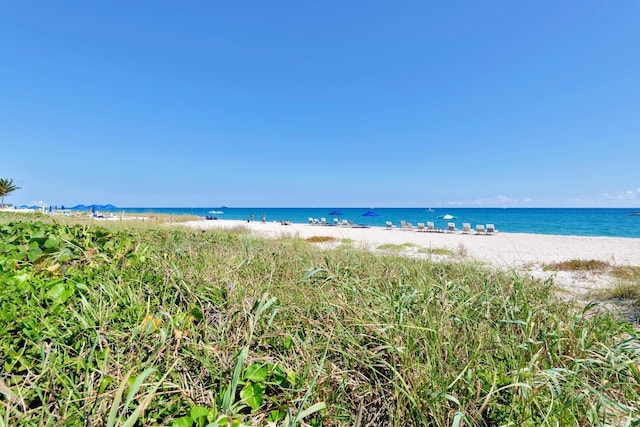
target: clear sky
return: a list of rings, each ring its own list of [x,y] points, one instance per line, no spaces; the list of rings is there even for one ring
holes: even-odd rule
[[[479,207],[631,207],[640,206],[640,1],[490,1],[100,1],[4,1],[0,13],[0,178],[12,178],[21,188],[4,201],[18,205],[42,201],[52,205],[111,204],[121,207],[213,207],[217,206],[312,207],[433,207],[442,206]]]

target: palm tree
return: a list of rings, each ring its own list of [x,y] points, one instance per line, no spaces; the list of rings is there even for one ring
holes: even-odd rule
[[[16,186],[13,181],[13,179],[8,179],[0,178],[0,196],[1,198],[0,207],[4,207],[4,200],[5,196],[16,190],[20,189],[20,187]]]

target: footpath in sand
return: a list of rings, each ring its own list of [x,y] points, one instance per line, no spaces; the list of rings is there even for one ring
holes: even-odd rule
[[[457,259],[481,262],[505,270],[511,269],[544,280],[552,278],[556,284],[574,298],[585,301],[596,291],[612,286],[612,277],[606,273],[556,271],[545,269],[545,265],[573,260],[596,260],[605,262],[613,266],[640,266],[640,239],[633,238],[569,236],[497,232],[492,235],[430,232],[395,228],[390,229],[381,227],[357,228],[329,225],[295,224],[283,225],[278,222],[251,222],[232,220],[189,221],[183,224],[196,229],[232,228],[244,228],[256,234],[271,238],[286,237],[298,237],[304,239],[323,236],[350,240],[354,246],[374,250],[383,245],[397,245],[402,248],[400,255],[428,258],[435,249],[444,249]]]

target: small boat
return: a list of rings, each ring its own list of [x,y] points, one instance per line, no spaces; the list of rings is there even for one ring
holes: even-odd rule
[[[449,214],[444,214],[446,215],[438,216],[437,219],[451,220],[456,219],[457,219],[457,217]]]
[[[209,212],[209,213],[214,214],[224,214],[224,212],[219,210],[212,210],[210,211]]]
[[[630,212],[626,215],[629,216],[640,216],[640,212]]]
[[[431,208],[429,208],[428,207],[427,212],[434,212],[435,210]]]

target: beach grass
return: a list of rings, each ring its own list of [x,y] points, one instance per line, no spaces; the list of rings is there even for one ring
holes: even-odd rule
[[[73,224],[0,216],[0,339],[0,356],[3,366],[0,388],[0,425],[177,425],[365,426],[630,425],[637,420],[640,385],[638,342],[633,327],[607,314],[592,314],[593,306],[579,307],[557,299],[552,281],[536,281],[511,271],[502,272],[459,262],[434,262],[349,248],[323,249],[298,238],[262,239],[241,230],[202,232],[154,224],[138,227]]]

